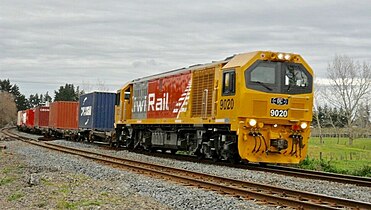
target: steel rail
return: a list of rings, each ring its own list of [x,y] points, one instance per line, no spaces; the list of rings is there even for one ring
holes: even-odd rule
[[[39,146],[81,156],[87,158],[101,162],[103,162],[120,167],[125,167],[135,171],[153,176],[174,180],[186,184],[217,191],[223,194],[229,194],[242,197],[248,199],[254,198],[272,205],[289,206],[297,208],[322,209],[336,209],[340,208],[371,209],[371,203],[369,203],[334,197],[276,187],[270,185],[266,185],[238,180],[221,177],[169,167],[156,164],[153,164],[105,155],[84,150],[70,147],[48,143],[43,143],[31,141],[26,141],[27,142]],[[23,137],[16,137],[19,139],[30,139]]]
[[[297,168],[280,166],[268,165],[269,166],[259,167],[264,171],[293,176],[312,179],[323,180],[348,184],[352,184],[360,186],[371,187],[371,178],[356,176],[332,173],[317,171],[301,169]]]
[[[32,141],[25,141],[31,144],[67,153],[76,155],[101,162],[104,162],[117,167],[125,167],[140,173],[171,180],[186,184],[220,192],[223,194],[228,194],[241,197],[247,199],[258,199],[259,201],[267,203],[271,205],[288,206],[296,208],[315,209],[343,209],[341,208],[367,209],[371,209],[371,203],[369,203],[347,199],[333,197],[319,194],[305,192],[272,186],[222,177],[215,176],[176,168],[126,159],[88,151],[80,149],[69,147],[48,143],[43,143]]]

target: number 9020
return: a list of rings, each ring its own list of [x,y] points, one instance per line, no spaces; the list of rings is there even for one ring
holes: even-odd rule
[[[270,116],[273,117],[281,117],[286,118],[288,115],[288,110],[272,109],[270,109]]]

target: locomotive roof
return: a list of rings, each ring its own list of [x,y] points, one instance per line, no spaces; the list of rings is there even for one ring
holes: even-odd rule
[[[226,60],[218,61],[214,61],[210,63],[202,64],[198,64],[192,65],[188,67],[184,67],[179,69],[172,70],[165,72],[160,73],[144,77],[132,80],[131,83],[137,83],[145,81],[147,81],[162,77],[166,77],[169,76],[183,73],[196,70],[199,70],[214,66],[221,64],[225,64],[226,63],[234,57],[232,56],[225,59]]]

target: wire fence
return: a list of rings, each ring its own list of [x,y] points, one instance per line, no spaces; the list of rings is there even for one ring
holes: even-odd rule
[[[335,138],[339,137],[340,138],[348,138],[349,136],[348,132],[346,128],[336,128],[338,129],[330,128],[322,128],[320,133],[320,130],[321,129],[315,128],[311,128],[311,137],[319,137],[321,132],[322,133],[322,137]],[[355,138],[371,138],[371,128],[354,128],[353,130],[352,137]]]
[[[345,152],[341,154],[337,153],[329,152],[319,152],[317,158],[325,160],[367,160],[371,159],[370,154],[366,153],[356,152]]]

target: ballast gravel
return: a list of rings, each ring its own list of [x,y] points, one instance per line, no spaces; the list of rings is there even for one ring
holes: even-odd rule
[[[281,175],[273,173],[233,168],[206,164],[188,162],[150,156],[129,152],[125,150],[118,151],[102,149],[96,145],[83,143],[64,141],[66,140],[57,140],[50,142],[57,144],[74,147],[78,147],[101,153],[148,162],[190,170],[214,175],[260,183],[269,184],[277,186],[301,191],[305,191],[332,196],[368,202],[371,202],[371,192],[370,188],[319,180],[313,180]],[[162,200],[155,197],[168,198],[165,203],[175,208],[178,207],[170,203],[182,204],[178,199],[180,199],[186,203],[192,202],[186,207],[194,206],[195,209],[206,208],[201,206],[205,203],[202,198],[199,205],[193,205],[199,201],[192,198],[181,196],[173,196],[177,194],[183,195],[177,189],[189,189],[178,185],[168,185],[177,188],[170,191],[176,192],[167,197],[161,191],[167,191],[160,187],[152,188],[146,188],[141,185],[144,182],[137,182],[140,183],[131,187],[144,194],[150,195],[158,200]],[[93,170],[87,169],[76,163],[76,167],[81,171],[94,177],[103,179],[110,175],[105,175],[107,170],[111,172],[107,174],[113,173],[110,170],[116,170],[100,166],[96,166],[106,168],[98,173]],[[240,209],[247,204],[248,208],[268,208],[259,205],[252,207],[250,202],[241,202],[237,199],[231,199],[237,202],[233,209],[236,208]],[[140,176],[142,180],[155,180],[139,175],[134,175],[134,177]],[[192,190],[206,192],[192,188]],[[181,210],[186,206],[179,206]],[[36,138],[32,135],[29,135],[30,138]],[[118,171],[122,174],[124,171]],[[214,205],[215,199],[212,202]],[[224,195],[222,198],[226,198]]]
[[[233,168],[224,166],[219,166],[206,164],[196,163],[156,157],[129,152],[126,150],[117,151],[113,150],[106,150],[93,144],[80,143],[61,140],[57,140],[52,143],[66,145],[67,146],[84,148],[93,151],[121,157],[133,159],[141,161],[154,163],[194,171],[220,176],[236,179],[266,184],[270,184],[276,186],[321,194],[337,197],[362,201],[367,202],[371,202],[371,192],[370,188],[353,185],[327,181],[323,180],[314,180],[281,175],[272,173],[242,169]]]
[[[169,182],[151,178],[122,170],[115,169],[108,166],[101,165],[92,161],[76,156],[57,152],[37,147],[18,141],[12,141],[4,143],[10,148],[6,151],[26,157],[27,167],[36,168],[41,171],[56,171],[80,174],[87,176],[99,182],[105,181],[114,183],[119,191],[123,194],[123,199],[128,197],[128,194],[135,194],[129,199],[135,199],[136,195],[140,197],[148,197],[159,203],[157,206],[151,201],[147,209],[166,209],[166,206],[171,209],[275,209],[275,207],[260,205],[252,201],[248,201],[232,197],[224,196],[213,192],[195,188],[183,186]],[[88,148],[101,151],[103,150],[95,146],[72,142],[63,141],[54,141],[52,142],[70,146]],[[137,159],[144,158],[137,154],[133,154],[123,151],[116,152],[108,150],[104,153],[114,153],[121,156],[125,155]],[[140,205],[137,207],[142,209],[144,205]],[[99,204],[97,204],[96,209],[99,209]],[[80,196],[78,193],[74,196]]]

